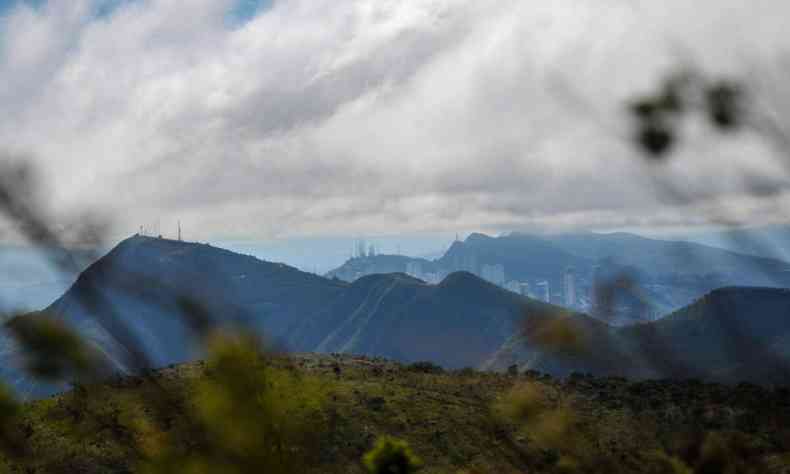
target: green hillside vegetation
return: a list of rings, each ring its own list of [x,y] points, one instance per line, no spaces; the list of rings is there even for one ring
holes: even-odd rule
[[[691,472],[781,472],[790,466],[784,453],[790,452],[790,391],[765,389],[750,385],[731,387],[695,382],[628,382],[624,379],[575,375],[562,381],[539,374],[496,374],[465,370],[446,372],[429,363],[406,365],[379,359],[342,355],[261,356],[239,341],[215,345],[209,361],[173,366],[139,376],[80,386],[66,394],[22,405],[17,413],[4,408],[5,467],[11,472],[39,473],[198,472],[288,472],[365,473],[377,463],[403,459],[401,448],[423,473],[602,472],[686,473]]]

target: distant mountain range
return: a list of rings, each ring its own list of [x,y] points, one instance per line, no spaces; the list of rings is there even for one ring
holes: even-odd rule
[[[780,260],[736,253],[728,250],[690,242],[657,240],[626,233],[597,234],[593,233],[542,236],[512,234],[496,237],[473,233],[464,241],[456,241],[441,258],[431,261],[398,256],[380,255],[351,259],[339,268],[329,272],[328,276],[350,281],[365,275],[379,273],[419,271],[415,276],[437,281],[453,271],[464,270],[486,277],[486,269],[500,264],[503,274],[498,284],[512,288],[524,288],[523,282],[530,288],[530,296],[544,298],[544,288],[550,288],[549,302],[600,317],[596,304],[595,288],[613,281],[628,279],[638,291],[639,299],[624,293],[605,315],[608,323],[619,325],[652,320],[677,310],[715,289],[724,286],[790,287],[790,263]],[[565,295],[566,273],[570,268],[574,285],[573,304],[569,304]]]
[[[677,238],[684,240],[721,248],[744,254],[776,259],[790,261],[790,225],[774,225],[761,227],[736,228],[719,231],[702,232],[683,235]]]
[[[146,354],[146,365],[160,366],[201,357],[196,331],[208,316],[218,325],[244,325],[263,335],[274,346],[297,352],[345,352],[387,357],[406,362],[429,360],[450,368],[470,366],[503,369],[513,364],[560,375],[575,371],[643,377],[682,377],[697,376],[727,380],[746,379],[784,380],[785,343],[790,340],[790,290],[768,288],[731,288],[716,290],[694,304],[656,322],[619,329],[593,318],[507,291],[468,272],[454,272],[435,285],[401,273],[369,275],[351,283],[306,273],[283,264],[267,262],[207,245],[137,236],[127,239],[84,271],[70,289],[45,311],[71,325],[110,358],[118,371],[130,371],[134,353]],[[525,326],[570,321],[588,350],[568,353],[536,343],[523,333]],[[487,249],[501,239],[516,247],[528,242],[554,252],[551,257],[580,265],[584,260],[565,250],[520,235],[497,239],[476,237],[454,246],[443,258],[455,258],[467,245]],[[52,389],[28,384],[13,367],[20,355],[6,335],[0,341],[3,376],[35,396]],[[479,252],[485,260],[497,250],[492,249]],[[547,258],[544,266],[542,271],[552,271]]]
[[[383,356],[405,361],[431,360],[450,367],[473,366],[497,349],[515,330],[525,311],[546,312],[557,308],[506,291],[467,273],[453,273],[439,285],[431,285],[401,273],[374,275],[349,283],[305,273],[283,264],[271,263],[206,245],[137,236],[126,240],[83,272],[71,289],[48,308],[47,312],[57,315],[87,334],[110,354],[117,354],[118,367],[122,367],[123,351],[112,344],[112,325],[116,323],[128,328],[136,340],[142,341],[154,364],[161,365],[186,360],[197,355],[191,348],[191,337],[182,300],[201,308],[206,314],[217,315],[221,324],[242,324],[258,330],[274,344],[296,351],[351,352]],[[94,317],[98,308],[110,313],[113,321],[103,326]]]
[[[735,382],[746,381],[763,384],[790,384],[790,289],[732,287],[717,289],[691,305],[655,322],[603,331],[596,327],[589,328],[583,319],[573,321],[585,343],[587,349],[577,354],[553,354],[549,357],[536,353],[528,335],[515,334],[483,367],[491,369],[503,369],[513,364],[528,369],[535,369],[555,373],[572,371],[637,378],[698,378],[722,382]]]

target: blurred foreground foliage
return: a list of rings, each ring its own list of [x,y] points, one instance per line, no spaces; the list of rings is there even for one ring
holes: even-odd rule
[[[705,414],[692,423],[686,420],[670,429],[660,426],[669,420],[660,418],[676,416],[687,407],[672,405],[657,418],[634,412],[614,410],[591,416],[596,409],[578,393],[555,385],[532,380],[517,383],[497,399],[492,408],[495,419],[516,429],[520,437],[527,441],[525,451],[530,456],[544,461],[539,472],[562,473],[615,473],[644,472],[653,474],[718,474],[785,473],[790,469],[790,455],[786,427],[781,427],[778,439],[737,429],[723,419],[711,420],[699,407],[693,408]],[[766,404],[757,423],[765,423],[770,417],[787,417],[787,409]],[[631,446],[627,453],[612,447],[623,441],[622,436],[633,437],[627,443]],[[717,416],[732,416],[739,409],[719,406]],[[578,374],[571,384],[586,383],[585,377]],[[688,382],[702,392],[708,389],[703,384]],[[658,408],[660,404],[648,398],[647,404]],[[744,426],[748,420],[739,420]]]
[[[634,121],[634,142],[651,158],[662,158],[672,151],[675,147],[683,126],[683,121],[692,115],[698,115],[717,130],[725,133],[741,130],[748,119],[747,97],[744,86],[735,80],[727,78],[712,79],[695,70],[685,70],[666,77],[653,93],[635,99],[628,105]]]
[[[143,426],[139,438],[144,441],[143,449],[147,457],[142,473],[178,473],[222,472],[235,473],[260,472],[281,473],[302,472],[313,456],[326,425],[321,409],[325,395],[325,387],[315,379],[303,376],[296,371],[270,367],[254,338],[222,336],[212,337],[206,371],[207,376],[196,381],[188,404],[196,433],[203,444],[198,452],[187,452],[167,442],[166,436],[150,431],[150,427]]]
[[[422,462],[413,452],[407,442],[389,437],[382,437],[376,443],[373,449],[366,454],[363,459],[365,466],[371,474],[410,474],[415,472],[422,467]]]
[[[207,361],[174,366],[131,376],[78,385],[59,396],[20,405],[7,395],[0,398],[2,464],[10,472],[41,473],[102,472],[249,473],[265,472],[378,473],[448,473],[531,472],[542,473],[779,473],[790,467],[790,391],[749,386],[728,387],[697,382],[631,382],[615,378],[595,378],[578,374],[563,380],[532,372],[504,374],[473,371],[419,371],[393,362],[356,356],[297,354],[285,356],[265,352],[254,338],[224,333],[209,336]]]
[[[24,367],[29,374],[37,378],[55,382],[64,380],[79,381],[92,380],[109,373],[100,356],[81,340],[79,335],[55,318],[40,313],[33,316],[14,318],[6,326],[22,348],[23,361]]]
[[[50,415],[55,414],[52,427],[58,433],[56,443],[37,445],[34,452],[24,446],[32,435],[32,426],[19,420],[24,408],[5,391],[0,396],[1,447],[12,466],[40,466],[46,473],[62,465],[62,472],[69,472],[82,462],[77,457],[88,459],[96,455],[114,457],[98,445],[86,446],[85,442],[97,433],[106,433],[129,458],[138,460],[134,471],[151,473],[252,472],[290,473],[303,472],[305,465],[314,462],[317,445],[326,428],[323,406],[327,386],[289,367],[272,367],[256,338],[216,333],[210,338],[204,376],[180,382],[176,387],[166,385],[153,372],[103,383],[98,381],[85,385],[75,382],[73,390],[59,397],[37,402]],[[71,332],[45,319],[40,319],[15,326],[15,334],[31,355],[26,363],[32,375],[48,380],[65,372],[62,367],[77,368],[80,376],[94,365],[88,351]],[[139,388],[133,391],[121,390],[127,383]],[[69,452],[80,454],[70,459]]]

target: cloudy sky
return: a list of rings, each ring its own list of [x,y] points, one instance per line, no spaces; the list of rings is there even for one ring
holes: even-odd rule
[[[121,236],[158,220],[164,232],[172,232],[179,218],[194,239],[264,239],[313,236],[418,234],[546,228],[666,228],[705,225],[726,206],[728,219],[754,224],[782,221],[781,209],[789,209],[783,167],[766,141],[750,134],[720,139],[704,127],[696,126],[679,152],[663,166],[647,166],[624,138],[630,133],[622,105],[631,96],[649,91],[662,74],[689,59],[710,74],[742,76],[777,64],[789,46],[790,6],[786,0],[668,0],[657,2],[626,0],[58,0],[28,2],[0,1],[0,156],[33,159],[42,171],[52,214],[63,219],[92,208],[112,217],[115,232]],[[673,185],[686,191],[681,198],[663,192],[656,176],[671,176]]]

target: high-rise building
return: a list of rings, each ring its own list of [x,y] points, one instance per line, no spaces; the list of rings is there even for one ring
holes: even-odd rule
[[[463,256],[460,270],[466,271],[476,275],[478,274],[478,270],[477,257],[473,254]]]
[[[595,301],[597,296],[598,288],[600,284],[600,280],[602,276],[601,267],[600,265],[595,265],[592,269],[591,273],[589,294],[589,298],[591,302]]]
[[[533,297],[533,295],[530,290],[530,286],[528,282],[520,282],[520,291],[519,291],[522,296],[529,297]]]
[[[544,280],[537,283],[538,291],[538,295],[544,302],[551,303],[551,295],[550,282]]]
[[[500,286],[504,286],[505,281],[504,266],[501,264],[496,264],[494,265],[483,265],[481,269],[481,277],[486,280],[492,283]]]
[[[513,280],[510,280],[505,286],[505,288],[512,292],[519,294],[521,294],[521,283],[517,281]]]
[[[565,305],[568,307],[575,307],[576,305],[575,273],[573,267],[568,267],[565,272],[564,277],[564,289]]]
[[[366,258],[368,255],[368,248],[366,243],[364,240],[360,239],[360,240],[356,242],[355,254],[354,256],[358,258]]]
[[[406,273],[411,276],[422,279],[423,277],[421,263],[417,261],[409,261],[406,266]]]

